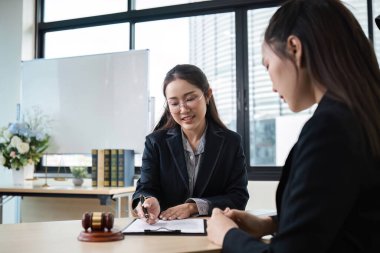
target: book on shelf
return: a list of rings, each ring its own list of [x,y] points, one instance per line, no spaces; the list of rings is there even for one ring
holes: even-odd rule
[[[134,161],[134,150],[122,149],[91,149],[92,159],[92,175],[91,175],[93,187],[122,187],[133,186],[133,181],[135,172]]]
[[[97,150],[98,155],[97,156],[97,162],[98,166],[97,171],[97,186],[99,187],[103,187],[104,185],[104,150]]]
[[[111,186],[110,182],[111,176],[110,178],[111,172],[111,150],[109,149],[105,149],[104,152],[104,185],[105,187],[109,187]]]
[[[92,164],[91,171],[92,187],[97,187],[98,185],[98,170],[97,172],[98,164],[98,158],[97,160],[98,154],[98,150],[96,149],[92,149],[91,153],[92,155]]]
[[[118,149],[118,163],[117,172],[118,184],[117,182],[118,187],[123,187],[125,186],[124,181],[124,176],[125,178],[124,171],[124,156],[123,154],[124,150],[122,149]]]
[[[118,172],[117,174],[118,168],[118,150],[116,149],[111,149],[110,152],[111,153],[110,158],[110,165],[111,163],[110,172],[110,186],[113,187],[117,187],[118,185]]]
[[[117,186],[122,187],[133,186],[133,180],[135,172],[134,163],[134,150],[124,149],[119,149],[118,152],[118,157],[117,176],[118,180],[117,182]]]

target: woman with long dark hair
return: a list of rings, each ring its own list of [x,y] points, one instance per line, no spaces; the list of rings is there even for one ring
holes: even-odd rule
[[[246,163],[240,136],[236,133],[227,129],[220,119],[217,110],[206,75],[197,67],[188,63],[176,66],[167,73],[163,86],[163,92],[166,99],[166,108],[153,133],[147,136],[142,161],[141,176],[137,183],[132,205],[137,216],[141,217],[151,224],[155,223],[158,218],[164,219],[182,219],[197,215],[210,215],[213,207],[225,208],[229,206],[243,211],[248,200]]]
[[[310,119],[303,128],[285,163],[276,196],[277,217],[258,217],[239,210],[227,210],[214,209],[212,216],[208,223],[208,235],[210,240],[223,246],[223,252],[285,252],[289,253],[362,252],[380,252],[380,124],[380,75],[379,66],[372,46],[351,12],[339,0],[292,0],[286,2],[272,17],[266,31],[262,49],[263,55],[263,64],[267,69],[273,84],[273,90],[288,103],[291,110],[297,112],[308,108],[317,103],[318,107]],[[271,234],[275,234],[269,244],[263,243],[259,238]]]

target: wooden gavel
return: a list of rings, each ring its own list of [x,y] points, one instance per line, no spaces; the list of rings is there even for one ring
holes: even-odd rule
[[[92,232],[93,231],[104,231],[106,228],[109,232],[112,228],[114,223],[114,217],[112,213],[108,212],[107,213],[101,212],[86,212],[83,214],[82,221],[82,226],[85,230],[86,232],[90,227]]]

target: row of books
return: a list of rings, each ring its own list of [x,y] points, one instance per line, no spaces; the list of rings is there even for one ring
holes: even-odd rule
[[[135,173],[134,168],[134,150],[122,149],[92,149],[92,187],[122,187],[133,186],[133,178]]]

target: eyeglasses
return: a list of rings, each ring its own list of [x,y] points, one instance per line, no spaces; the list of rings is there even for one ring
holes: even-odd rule
[[[186,107],[184,108],[192,109],[196,107],[199,101],[203,98],[204,94],[203,94],[200,96],[194,94],[187,97],[184,99],[186,100],[181,103],[176,102],[178,101],[167,101],[168,106],[171,113],[179,113],[182,106]]]

